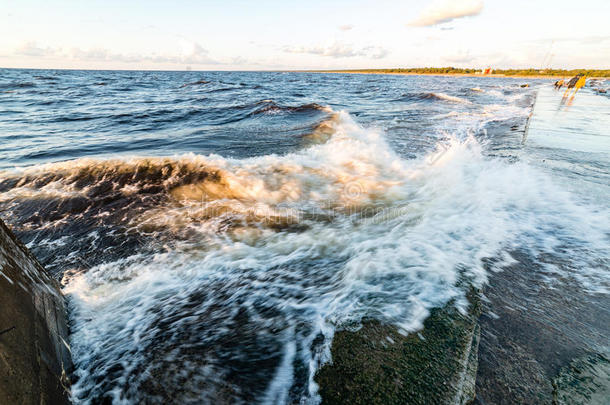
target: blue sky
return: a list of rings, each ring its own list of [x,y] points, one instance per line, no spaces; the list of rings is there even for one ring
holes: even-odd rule
[[[499,67],[610,68],[610,0],[590,0],[582,7],[572,0],[480,0],[328,1],[310,0],[305,2],[228,0],[222,1],[52,1],[2,0],[0,15],[0,67],[120,69],[191,69],[234,70],[367,68],[438,66]]]

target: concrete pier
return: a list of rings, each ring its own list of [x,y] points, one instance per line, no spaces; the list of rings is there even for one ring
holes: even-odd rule
[[[489,280],[481,292],[472,290],[470,312],[466,315],[458,313],[451,305],[434,309],[420,332],[402,336],[392,326],[366,321],[358,331],[341,330],[336,333],[332,345],[332,362],[322,367],[316,377],[323,404],[506,404],[607,404],[610,397],[610,350],[608,346],[610,306],[606,295],[589,293],[575,280],[564,277],[549,287],[549,274],[542,263],[525,249],[517,247],[509,252],[514,261],[497,271],[492,262],[486,263]],[[574,99],[562,99],[562,92],[555,92],[550,84],[540,88],[533,111],[526,125],[521,147],[508,150],[514,157],[552,175],[555,182],[574,193],[585,194],[587,200],[599,205],[606,204],[610,186],[607,164],[610,159],[610,99],[584,88]]]
[[[604,205],[610,192],[610,174],[607,169],[610,156],[610,96],[596,93],[589,88],[581,89],[574,98],[562,98],[563,91],[554,91],[551,86],[540,88],[526,136],[521,158],[529,164],[551,173],[569,190],[578,195],[585,195],[600,205]]]
[[[50,277],[28,250],[14,235],[0,219],[0,404],[70,404],[68,376],[72,366],[69,346],[64,299],[56,281]]]
[[[501,271],[489,271],[489,281],[483,290],[482,315],[479,320],[481,332],[476,383],[476,404],[607,404],[610,391],[610,347],[607,340],[610,335],[610,302],[605,294],[588,292],[570,273],[578,274],[582,269],[575,267],[561,277],[550,274],[544,266],[549,263],[566,268],[571,265],[548,254],[543,263],[524,248],[518,247],[510,252],[513,262]],[[610,178],[607,167],[610,156],[610,98],[584,88],[573,98],[562,98],[563,91],[555,91],[549,83],[540,88],[519,159],[551,176],[556,184],[596,206],[607,206],[607,197],[610,192]]]

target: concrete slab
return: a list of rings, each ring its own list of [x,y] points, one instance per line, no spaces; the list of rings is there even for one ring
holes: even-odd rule
[[[17,239],[0,219],[0,404],[70,404],[68,376],[72,366],[68,340],[68,333],[64,300],[57,282],[51,278],[23,244]]]

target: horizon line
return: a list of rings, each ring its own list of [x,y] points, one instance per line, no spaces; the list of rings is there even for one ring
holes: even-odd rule
[[[162,69],[148,68],[132,69],[112,68],[108,69],[92,68],[70,68],[64,67],[60,68],[20,67],[4,67],[0,66],[1,70],[54,70],[77,71],[140,71],[163,72],[259,72],[263,73],[276,72],[313,73],[328,72],[328,73],[376,71],[404,70],[441,69],[470,70],[484,70],[485,68],[442,66],[435,67],[431,66],[421,67],[400,67],[378,68],[336,68],[330,69],[326,68],[316,69],[299,69],[295,68],[281,69],[258,69],[254,70],[224,69]],[[533,70],[539,72],[558,70],[563,71],[585,70],[606,71],[610,71],[610,67],[604,68],[581,67],[579,68],[544,68],[527,67],[523,68],[491,68],[492,71],[523,70]]]

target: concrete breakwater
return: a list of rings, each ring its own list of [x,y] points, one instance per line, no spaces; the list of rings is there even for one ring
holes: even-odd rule
[[[506,264],[491,258],[484,259],[488,282],[479,290],[472,290],[469,295],[470,306],[468,314],[461,314],[450,305],[432,310],[422,330],[403,336],[391,325],[365,321],[357,331],[338,331],[333,339],[332,362],[323,366],[316,377],[324,404],[495,404],[606,404],[610,395],[610,349],[608,345],[610,304],[603,282],[588,283],[582,276],[587,266],[578,266],[551,251],[535,257],[526,245],[507,251],[510,259]],[[515,162],[524,162],[546,173],[552,172],[556,182],[566,189],[585,194],[591,201],[608,195],[607,168],[608,154],[608,99],[589,91],[580,92],[575,99],[562,99],[561,94],[549,86],[540,88],[534,109],[523,129],[522,146],[497,153]],[[563,247],[575,258],[579,252],[576,241]],[[600,262],[599,271],[607,271],[606,262]]]
[[[58,283],[47,274],[45,270],[28,250],[15,236],[0,219],[0,404],[70,404],[68,376],[72,366],[69,346],[65,304]]]
[[[469,313],[462,314],[450,303],[444,307],[432,310],[421,331],[404,335],[398,332],[395,327],[375,321],[365,321],[357,332],[339,331],[333,341],[333,363],[323,367],[316,377],[324,404],[449,404],[464,405],[472,402],[475,397],[475,381],[477,369],[477,357],[480,332],[477,320],[480,314],[479,292],[472,288],[468,295]]]

